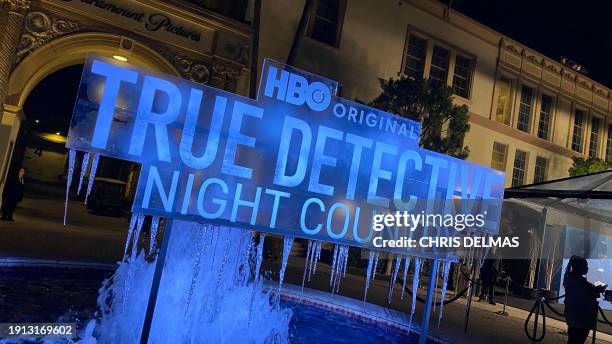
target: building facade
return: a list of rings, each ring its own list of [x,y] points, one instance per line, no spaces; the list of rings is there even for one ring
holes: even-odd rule
[[[596,157],[612,161],[612,102],[610,89],[548,57],[448,8],[438,1],[409,0],[393,1],[313,0],[307,34],[301,44],[295,65],[341,82],[342,97],[369,102],[380,93],[380,79],[397,78],[403,75],[418,78],[434,78],[455,88],[455,102],[469,106],[471,128],[464,141],[471,151],[468,160],[506,172],[506,187],[567,177],[572,163],[571,157]],[[262,22],[262,56],[285,60],[304,2],[270,1],[264,6]]]
[[[610,89],[567,67],[433,0],[312,0],[305,36],[300,42],[295,66],[340,81],[342,98],[369,102],[380,93],[380,80],[403,76],[433,78],[455,88],[455,103],[469,105],[471,128],[464,143],[471,149],[468,160],[507,172],[506,187],[566,177],[573,157],[596,157],[612,161],[612,101]],[[128,62],[242,94],[247,94],[249,82],[249,62],[253,0],[233,1],[198,0],[169,2],[158,0],[0,0],[0,102],[1,108],[0,145],[0,181],[6,177],[23,117],[23,105],[31,89],[47,75],[64,67],[82,63],[89,52],[127,58]],[[262,1],[258,64],[265,58],[286,61],[304,6],[304,1]]]

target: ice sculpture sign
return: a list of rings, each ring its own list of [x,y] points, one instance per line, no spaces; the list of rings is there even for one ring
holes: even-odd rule
[[[485,213],[487,223],[481,231],[496,233],[503,194],[503,174],[494,170],[419,148],[419,123],[371,108],[336,96],[336,82],[269,60],[264,62],[257,101],[175,77],[156,73],[104,57],[91,55],[86,61],[67,143],[68,148],[142,163],[142,170],[133,207],[134,212],[200,222],[209,222],[358,246],[370,246],[372,239],[372,218],[374,214],[402,210],[418,213],[445,213],[457,211],[455,200],[470,200],[460,206],[469,213]]]

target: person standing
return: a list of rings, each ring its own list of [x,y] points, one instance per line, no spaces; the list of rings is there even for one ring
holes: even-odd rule
[[[25,185],[25,168],[20,168],[17,176],[13,178],[9,178],[6,183],[2,197],[2,213],[1,220],[8,221],[13,221],[13,214],[16,208],[17,204],[23,200],[23,196]]]
[[[479,302],[485,300],[483,299],[488,298],[488,302],[493,305],[497,305],[494,300],[495,286],[499,273],[497,267],[497,259],[491,258],[486,258],[480,270],[480,274],[482,285]]]
[[[568,328],[568,344],[581,344],[585,343],[589,333],[595,326],[597,320],[598,304],[597,300],[602,292],[606,289],[607,285],[596,286],[586,280],[585,276],[588,272],[588,263],[585,258],[573,255],[570,259],[564,275],[563,283],[565,290],[565,318]]]

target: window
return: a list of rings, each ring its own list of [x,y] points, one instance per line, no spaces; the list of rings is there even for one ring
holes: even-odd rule
[[[512,187],[523,185],[525,179],[527,164],[527,153],[523,151],[517,149],[515,155],[513,171],[512,178]]]
[[[464,98],[469,98],[470,94],[471,81],[472,77],[473,69],[473,60],[463,57],[459,55],[456,55],[455,65],[453,79],[453,89],[455,94]]]
[[[427,44],[426,40],[420,38],[413,35],[411,35],[409,39],[408,44],[404,72],[406,75],[415,79],[422,79],[423,75],[424,66]]]
[[[542,95],[541,99],[541,103],[540,114],[538,125],[538,134],[537,132],[538,137],[547,140],[549,139],[549,132],[550,122],[552,103],[552,97],[546,95]]]
[[[530,123],[531,117],[533,98],[533,89],[526,86],[522,86],[521,93],[519,111],[517,126],[517,130],[518,129],[525,132],[529,132]]]
[[[508,147],[507,145],[496,142],[494,142],[491,163],[491,167],[500,171],[506,171],[506,162]]]
[[[436,46],[434,46],[429,78],[446,85],[447,81],[449,62],[449,58],[450,54],[449,50]]]
[[[571,149],[577,152],[582,152],[583,125],[584,111],[576,109],[575,112],[573,131],[572,138],[572,144]]]
[[[599,134],[600,126],[600,119],[596,117],[592,117],[591,128],[591,132],[589,146],[589,157],[596,158],[598,153]]]
[[[317,0],[314,6],[314,13],[311,17],[309,31],[309,36],[314,39],[328,44],[334,46],[338,46],[340,40],[341,24],[344,14],[345,0]]]
[[[612,124],[611,124],[609,125],[608,126],[607,141],[606,156],[606,161],[611,162],[612,162]]]
[[[506,78],[501,78],[498,82],[498,94],[496,116],[496,120],[507,125],[510,125],[511,112],[512,102],[512,81]]]
[[[544,157],[538,156],[536,158],[534,176],[534,183],[540,183],[546,181],[547,169],[548,160]]]

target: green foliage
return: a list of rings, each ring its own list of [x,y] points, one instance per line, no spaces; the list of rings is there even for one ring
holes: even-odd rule
[[[573,166],[569,168],[568,173],[569,171],[570,176],[577,176],[595,173],[610,170],[612,169],[612,163],[603,160],[598,158],[590,158],[586,159],[579,157],[572,157],[573,162]]]
[[[469,130],[469,109],[466,105],[458,106],[452,103],[453,92],[452,88],[430,80],[415,80],[411,78],[402,77],[398,79],[381,80],[382,93],[368,105],[370,106],[420,122],[422,126],[420,145],[427,149],[463,159],[468,158],[469,150],[464,144],[465,135]]]

